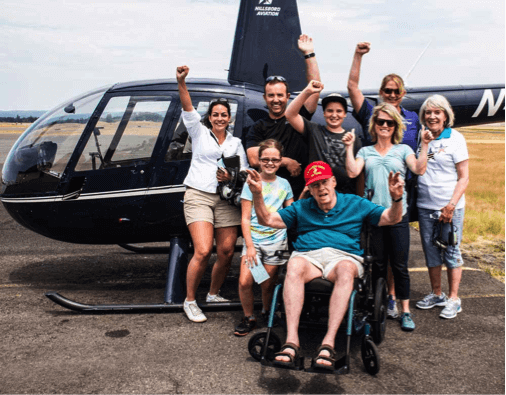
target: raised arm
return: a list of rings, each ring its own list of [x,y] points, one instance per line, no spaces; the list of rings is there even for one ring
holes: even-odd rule
[[[348,91],[351,102],[355,111],[358,112],[362,106],[364,101],[364,97],[359,87],[359,83],[361,63],[363,55],[369,52],[370,48],[370,42],[361,42],[357,44],[357,46],[354,55],[350,72],[348,82]]]
[[[191,98],[186,85],[185,80],[189,72],[189,67],[185,65],[183,66],[177,67],[176,74],[176,78],[178,83],[178,87],[180,98],[181,103],[184,111],[189,112],[193,110],[193,107],[192,103]]]
[[[389,209],[384,210],[379,221],[378,226],[383,226],[394,225],[402,220],[402,210],[403,212],[402,200],[404,189],[404,181],[398,172],[394,174],[391,171],[388,178],[389,187],[389,191],[392,199],[392,204]]]
[[[285,112],[285,115],[288,121],[292,126],[298,132],[302,134],[304,131],[304,121],[299,113],[300,110],[309,97],[314,96],[318,99],[320,93],[323,89],[323,84],[318,81],[312,80],[302,92],[290,103]]]
[[[298,45],[299,49],[305,57],[306,69],[306,79],[308,83],[313,80],[317,81],[321,81],[321,79],[318,64],[315,56],[314,49],[313,39],[303,33],[298,40]],[[314,113],[316,111],[318,103],[318,96],[311,96],[306,99],[304,104],[306,108],[310,113]]]
[[[409,155],[406,159],[406,163],[409,169],[414,173],[419,175],[423,175],[426,171],[427,163],[428,145],[434,138],[430,130],[426,130],[423,125],[420,132],[422,136],[421,138],[420,153],[417,159],[414,155]]]
[[[441,209],[440,221],[446,222],[450,222],[452,220],[454,211],[457,204],[460,199],[465,192],[469,182],[469,160],[465,160],[460,162],[455,165],[456,167],[458,180],[453,193],[452,197],[447,205]]]
[[[248,177],[246,181],[252,193],[254,205],[257,216],[258,222],[262,225],[267,226],[278,229],[282,229],[286,228],[286,226],[278,212],[270,213],[267,209],[265,205],[262,193],[262,182],[259,174],[254,170],[247,170],[248,174]]]
[[[364,160],[361,158],[354,158],[354,142],[356,138],[354,129],[350,132],[348,132],[343,136],[342,141],[346,147],[346,171],[349,178],[355,178],[360,175],[364,167]]]

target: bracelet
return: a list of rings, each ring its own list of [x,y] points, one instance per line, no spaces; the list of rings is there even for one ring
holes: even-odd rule
[[[397,199],[392,201],[395,202],[399,202],[404,198],[402,196]]]
[[[306,59],[308,59],[312,57],[315,57],[315,53],[313,52],[308,54],[307,54],[303,57]]]

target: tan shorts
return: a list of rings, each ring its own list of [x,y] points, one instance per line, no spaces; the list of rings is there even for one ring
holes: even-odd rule
[[[295,251],[291,254],[290,259],[299,256],[304,258],[322,271],[322,276],[325,280],[334,267],[341,261],[346,260],[353,262],[357,267],[360,279],[364,275],[363,262],[363,258],[359,256],[352,254],[334,248],[326,247],[316,250],[303,252]]]
[[[240,208],[230,205],[225,200],[221,200],[219,195],[198,190],[193,188],[187,187],[184,197],[184,213],[187,226],[194,222],[202,221],[209,222],[216,228],[221,228],[233,226],[237,226],[241,224],[241,213]]]

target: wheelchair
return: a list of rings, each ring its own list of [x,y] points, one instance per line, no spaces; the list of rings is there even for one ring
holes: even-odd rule
[[[371,225],[364,222],[362,237],[362,246],[364,250],[364,277],[354,279],[354,288],[350,297],[347,312],[341,325],[340,332],[345,325],[346,335],[346,351],[344,356],[335,362],[333,370],[312,367],[305,369],[304,364],[304,356],[300,358],[295,370],[303,370],[314,373],[346,374],[350,372],[350,347],[352,334],[362,335],[361,355],[366,371],[373,376],[380,371],[380,360],[377,346],[384,340],[386,329],[386,316],[388,300],[387,284],[371,253]],[[253,358],[264,366],[284,367],[273,364],[276,352],[280,351],[282,344],[279,337],[273,330],[275,314],[278,307],[283,315],[282,289],[284,273],[280,273],[278,283],[274,289],[267,327],[266,331],[257,333],[251,337],[248,343],[248,351]],[[315,327],[326,327],[326,323],[322,323],[321,319],[328,311],[329,300],[334,284],[328,280],[317,278],[306,284],[304,303],[300,319],[300,326]],[[290,256],[290,251],[277,251],[277,254],[286,258]]]

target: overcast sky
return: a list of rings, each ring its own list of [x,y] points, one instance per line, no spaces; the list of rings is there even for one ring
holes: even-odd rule
[[[226,79],[240,0],[92,1],[0,0],[0,110],[46,110],[76,95],[110,83],[159,78],[174,78],[176,65],[187,64],[191,67],[191,76]],[[428,43],[432,42],[408,80],[408,86],[422,86],[501,83],[505,82],[505,0],[421,0],[417,1],[387,0],[299,0],[298,5],[302,31],[313,37],[325,91],[345,89],[355,45],[360,41],[371,41],[372,49],[362,64],[361,87],[377,89],[383,76],[391,72],[405,76]]]

